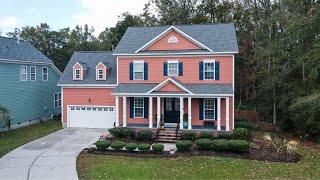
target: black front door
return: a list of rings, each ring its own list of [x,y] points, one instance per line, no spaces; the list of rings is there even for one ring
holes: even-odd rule
[[[177,98],[165,98],[164,101],[164,122],[167,123],[178,123],[180,114],[180,106],[179,99]]]

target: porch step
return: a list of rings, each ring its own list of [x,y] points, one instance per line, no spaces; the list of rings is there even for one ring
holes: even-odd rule
[[[159,132],[157,142],[174,143],[176,140],[181,138],[181,134],[179,130],[177,135],[176,132],[177,131],[173,128],[164,128],[166,129],[161,129]]]

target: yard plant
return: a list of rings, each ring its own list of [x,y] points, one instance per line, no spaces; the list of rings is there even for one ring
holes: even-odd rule
[[[159,153],[162,152],[163,152],[164,148],[164,145],[162,144],[157,143],[152,145],[152,150]]]
[[[134,151],[137,147],[138,146],[137,143],[127,143],[125,146],[126,150],[130,151]]]
[[[234,152],[241,153],[248,151],[250,147],[250,143],[248,141],[242,140],[230,140],[229,143],[229,149]]]
[[[194,131],[190,131],[189,130],[185,131],[182,131],[181,134],[181,139],[183,140],[187,140],[194,141],[196,138],[197,137],[195,132]]]
[[[150,149],[150,144],[143,143],[138,145],[138,149],[141,151],[149,151]]]
[[[100,140],[95,143],[95,144],[98,150],[104,150],[108,148],[110,146],[111,142],[109,141],[104,140]]]
[[[176,143],[177,150],[181,152],[190,151],[192,146],[193,142],[189,140],[177,140]]]
[[[211,150],[212,148],[212,140],[210,139],[199,139],[197,140],[196,141],[196,145],[197,149],[202,150]]]
[[[138,139],[146,142],[151,141],[152,141],[153,137],[153,132],[149,130],[142,130],[138,132],[137,135]]]
[[[212,149],[216,151],[224,151],[229,150],[229,140],[223,139],[214,139],[216,140],[212,140],[211,145],[212,145]]]
[[[125,142],[121,141],[115,141],[111,143],[111,148],[115,150],[120,150],[127,144]]]

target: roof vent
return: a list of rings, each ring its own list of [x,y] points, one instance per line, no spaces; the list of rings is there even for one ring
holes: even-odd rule
[[[17,43],[20,44],[20,29],[19,28],[15,28],[14,31],[17,39]]]

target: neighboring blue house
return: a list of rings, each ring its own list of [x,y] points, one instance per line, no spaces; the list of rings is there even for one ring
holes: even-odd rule
[[[11,128],[16,128],[40,121],[40,120],[51,116],[55,114],[60,114],[61,110],[61,97],[60,88],[56,86],[61,74],[52,61],[27,41],[19,41],[15,39],[3,37],[0,37],[0,106],[9,110],[9,114],[12,120],[11,123]],[[3,126],[3,124],[1,124],[0,131]]]

